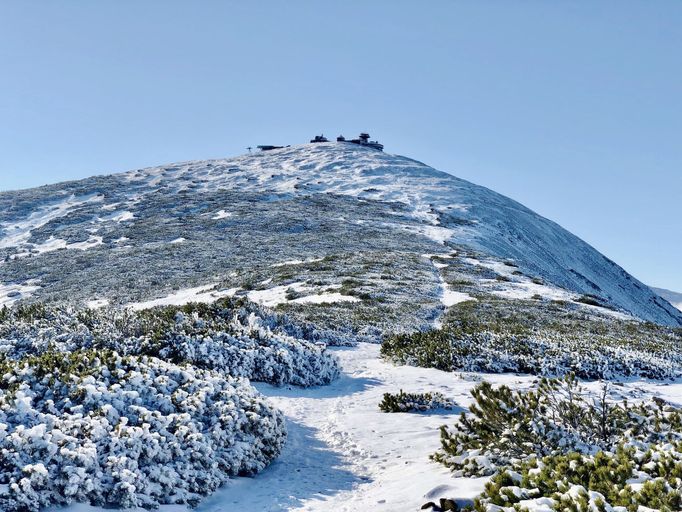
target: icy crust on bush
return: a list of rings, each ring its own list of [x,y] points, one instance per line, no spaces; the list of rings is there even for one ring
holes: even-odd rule
[[[382,355],[394,363],[436,368],[447,371],[464,371],[498,373],[512,372],[554,377],[573,373],[584,379],[614,379],[626,377],[641,377],[661,380],[682,377],[682,331],[651,324],[605,318],[574,311],[560,304],[534,304],[527,301],[513,301],[513,305],[497,299],[486,302],[482,298],[480,302],[457,305],[447,313],[445,327],[432,331],[394,335],[387,338],[382,346]]]
[[[139,312],[117,309],[94,310],[36,304],[0,310],[0,350],[10,358],[17,359],[27,354],[41,353],[49,349],[68,352],[82,348],[107,348],[126,355],[147,355],[178,363],[189,362],[199,367],[219,370],[233,376],[245,377],[278,385],[291,384],[306,386],[327,384],[339,375],[339,365],[335,356],[327,351],[323,343],[293,336],[307,336],[315,340],[315,332],[285,322],[281,316],[270,316],[258,307],[240,300],[225,299],[212,304],[191,304],[184,306],[159,307]]]
[[[155,507],[161,504],[184,503],[193,504],[235,475],[249,475],[260,471],[279,454],[286,436],[283,414],[274,408],[245,380],[225,376],[217,372],[177,365],[147,356],[122,356],[107,350],[81,350],[68,354],[49,350],[38,356],[28,357],[18,361],[6,359],[0,363],[0,509],[5,510],[35,510],[48,505],[85,502],[100,506],[135,507]]]

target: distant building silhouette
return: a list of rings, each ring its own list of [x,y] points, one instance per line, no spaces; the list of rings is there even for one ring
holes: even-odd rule
[[[338,142],[347,142],[367,147],[381,151],[383,151],[384,146],[377,141],[371,141],[368,133],[362,132],[357,139],[352,139],[348,142],[342,134],[337,139]]]
[[[268,145],[259,145],[256,147],[262,151],[268,151],[276,149],[281,149],[285,147],[286,146]]]

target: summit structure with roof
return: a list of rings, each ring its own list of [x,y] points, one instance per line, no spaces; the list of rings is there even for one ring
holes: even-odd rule
[[[364,133],[360,133],[359,137],[355,139],[347,140],[343,135],[337,136],[337,142],[346,142],[356,144],[378,150],[379,151],[383,151],[384,146],[377,141],[371,141],[368,133],[362,132]]]
[[[336,139],[337,142],[351,143],[366,147],[380,151],[383,151],[384,147],[383,145],[377,141],[370,140],[370,134],[363,132],[357,138],[348,140],[343,135],[339,135]],[[323,134],[314,136],[310,141],[310,143],[325,143],[329,141]]]

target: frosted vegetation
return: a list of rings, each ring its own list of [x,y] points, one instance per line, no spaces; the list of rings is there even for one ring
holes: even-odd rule
[[[655,379],[672,379],[682,375],[681,330],[630,320],[618,320],[602,313],[563,301],[533,300],[509,300],[489,296],[455,305],[449,309],[440,329],[409,334],[391,335],[382,346],[382,355],[395,363],[437,368],[445,371],[514,372],[545,376],[561,376],[571,372],[585,379],[616,379],[626,377],[643,377]]]
[[[84,502],[102,506],[153,507],[166,503],[186,503],[193,504],[235,475],[251,475],[261,470],[278,455],[286,437],[283,415],[266,402],[247,381],[186,365],[178,365],[148,356],[123,356],[108,350],[77,350],[69,354],[49,349],[38,356],[30,356],[17,360],[5,359],[0,365],[0,447],[3,456],[0,471],[0,507],[4,510],[35,510],[48,505]]]
[[[307,325],[294,325],[286,316],[269,313],[243,300],[224,299],[212,304],[159,307],[142,311],[101,308],[96,310],[34,304],[0,309],[0,446],[3,462],[0,466],[0,505],[3,510],[35,510],[50,504],[85,502],[100,506],[149,507],[172,503],[195,504],[234,475],[251,475],[261,470],[278,455],[287,435],[282,414],[267,403],[245,378],[277,385],[292,384],[303,386],[327,384],[339,375],[338,361],[320,340],[325,334]]]
[[[7,358],[15,359],[52,350],[68,352],[82,348],[109,349],[124,355],[143,355],[157,357],[178,364],[190,363],[195,366],[217,370],[230,375],[279,385],[290,384],[305,386],[326,384],[338,376],[339,370],[335,357],[326,351],[324,341],[335,341],[310,326],[293,324],[286,316],[273,314],[243,300],[223,299],[211,304],[194,304],[160,307],[139,311],[103,308],[97,310],[35,304],[0,310],[0,347]]]
[[[129,204],[130,189],[117,191],[119,177],[92,178],[89,184],[72,185],[69,190],[80,196],[92,187],[107,190],[107,202],[120,203],[117,209],[135,211],[135,218],[118,222],[107,217],[112,212],[102,210],[102,202],[85,202],[29,232],[31,243],[0,249],[0,284],[0,303],[18,301],[63,302],[65,297],[75,304],[84,305],[96,298],[114,306],[143,302],[165,297],[184,289],[215,283],[215,293],[234,289],[238,298],[280,286],[284,292],[302,282],[307,293],[286,296],[273,306],[283,312],[349,336],[368,336],[378,342],[378,331],[424,329],[440,312],[438,277],[429,261],[420,256],[439,247],[435,242],[376,220],[387,217],[408,227],[418,225],[405,206],[327,195],[269,199],[252,192],[219,189],[200,195],[161,189],[142,202]],[[68,244],[87,241],[95,229],[103,242],[81,251],[64,247],[42,253],[40,249],[55,233]],[[47,201],[42,190],[22,192],[28,205]],[[335,293],[341,300],[317,304],[308,302],[310,296]],[[16,201],[10,209],[21,217],[23,201]],[[232,215],[214,218],[227,204]],[[15,282],[3,296],[1,285]],[[0,192],[0,212],[5,203]],[[183,243],[170,243],[182,237]]]
[[[515,391],[506,386],[495,387],[483,382],[472,391],[475,402],[470,408],[470,415],[462,415],[458,422],[441,430],[442,447],[432,458],[447,466],[458,476],[494,475],[482,495],[475,500],[473,508],[478,511],[512,510],[639,510],[643,507],[660,510],[679,510],[682,503],[682,411],[657,398],[634,405],[615,399],[606,385],[598,396],[587,394],[570,374],[562,380],[542,380],[536,388],[528,391]]]
[[[594,295],[600,304],[644,319],[670,325],[682,325],[682,314],[608,259],[560,227],[507,198],[405,157],[335,143],[304,145],[229,159],[175,164],[20,191],[0,193],[0,287],[12,285],[12,301],[32,299],[50,302],[106,300],[113,305],[143,302],[218,280],[218,290],[237,289],[239,294],[302,282],[323,292],[346,281],[345,290],[329,292],[360,299],[316,304],[300,296],[281,304],[280,309],[323,326],[361,334],[363,329],[398,332],[426,328],[442,311],[440,271],[421,255],[464,250],[479,252],[498,261],[513,260],[520,272],[572,295]],[[533,283],[520,283],[512,292],[531,291]]]
[[[401,390],[397,393],[385,393],[382,400],[379,404],[379,408],[384,412],[422,412],[443,409],[452,409],[454,405],[452,401],[439,392],[408,393]]]

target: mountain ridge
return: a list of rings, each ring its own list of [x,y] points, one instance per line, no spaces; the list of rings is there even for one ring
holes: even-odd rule
[[[682,310],[682,293],[677,292],[663,288],[651,287],[652,290],[678,309]]]

